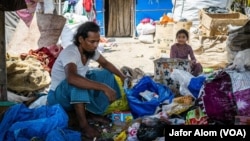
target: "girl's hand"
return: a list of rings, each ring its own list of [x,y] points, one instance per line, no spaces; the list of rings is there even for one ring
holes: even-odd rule
[[[193,65],[196,64],[196,60],[191,60],[191,64]]]

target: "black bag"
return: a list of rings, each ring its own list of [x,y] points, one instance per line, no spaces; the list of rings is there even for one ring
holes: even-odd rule
[[[152,141],[159,137],[163,137],[164,135],[164,128],[166,127],[167,123],[162,121],[159,120],[161,119],[155,118],[149,118],[151,119],[147,118],[148,122],[143,122],[143,120],[137,132],[137,138],[141,141]]]

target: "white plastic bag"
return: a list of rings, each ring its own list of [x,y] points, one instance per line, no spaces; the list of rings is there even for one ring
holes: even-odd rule
[[[194,0],[172,0],[173,8],[172,7],[173,17],[174,21],[178,21],[182,19],[186,19],[193,22],[193,25],[199,25],[199,13],[200,9],[201,9],[209,7],[218,7],[216,6],[223,8],[230,8],[231,4],[232,4],[233,0]]]
[[[193,75],[186,71],[178,69],[173,69],[173,71],[170,75],[171,78],[175,81],[179,82],[180,86],[179,90],[181,95],[189,95],[193,96],[191,92],[189,91],[188,86],[191,79],[191,78],[195,77]]]
[[[35,101],[29,105],[29,107],[30,109],[37,108],[39,107],[47,104],[47,96],[49,95],[44,95],[40,97]]]
[[[76,5],[75,8],[75,14],[82,15],[83,15],[84,8],[82,4],[83,4],[83,0],[79,0]]]
[[[139,36],[139,40],[140,42],[150,44],[154,43],[153,36],[153,34],[143,35],[143,34]]]
[[[140,35],[146,35],[155,33],[156,28],[155,25],[151,24],[152,23],[148,23],[142,24],[144,23],[139,23],[137,26],[137,33]]]
[[[53,14],[54,10],[55,10],[54,1],[52,0],[44,0],[44,14]]]
[[[240,72],[242,72],[248,70],[249,72],[250,66],[250,55],[249,57],[250,52],[250,48],[248,49],[246,49],[238,52],[235,57],[232,65],[229,66],[228,69],[234,69]]]
[[[71,44],[73,43],[73,37],[76,31],[80,25],[89,20],[88,19],[86,16],[85,16],[72,13],[73,19],[73,23],[68,23],[69,17],[70,17],[70,13],[66,13],[65,15],[64,13],[64,17],[67,19],[67,23],[64,26],[60,36],[59,40],[57,44],[63,46],[61,47],[65,48]]]

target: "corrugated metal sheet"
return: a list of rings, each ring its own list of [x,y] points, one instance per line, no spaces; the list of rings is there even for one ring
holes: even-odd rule
[[[96,10],[96,16],[97,22],[99,25],[101,30],[100,33],[103,37],[105,34],[105,22],[104,18],[105,20],[104,13],[104,0],[95,0],[96,2],[96,6],[95,4]]]
[[[173,8],[172,1],[170,0],[136,0],[135,17],[135,26],[137,26],[140,22],[141,20],[145,18],[149,18],[155,20],[159,20],[161,16],[165,13],[167,14],[168,13],[172,11],[172,6]]]

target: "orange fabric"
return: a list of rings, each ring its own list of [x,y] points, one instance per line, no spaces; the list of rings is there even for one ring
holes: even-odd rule
[[[169,22],[173,22],[173,19],[169,17],[165,14],[161,17],[163,18],[160,20],[160,24],[167,24]]]

